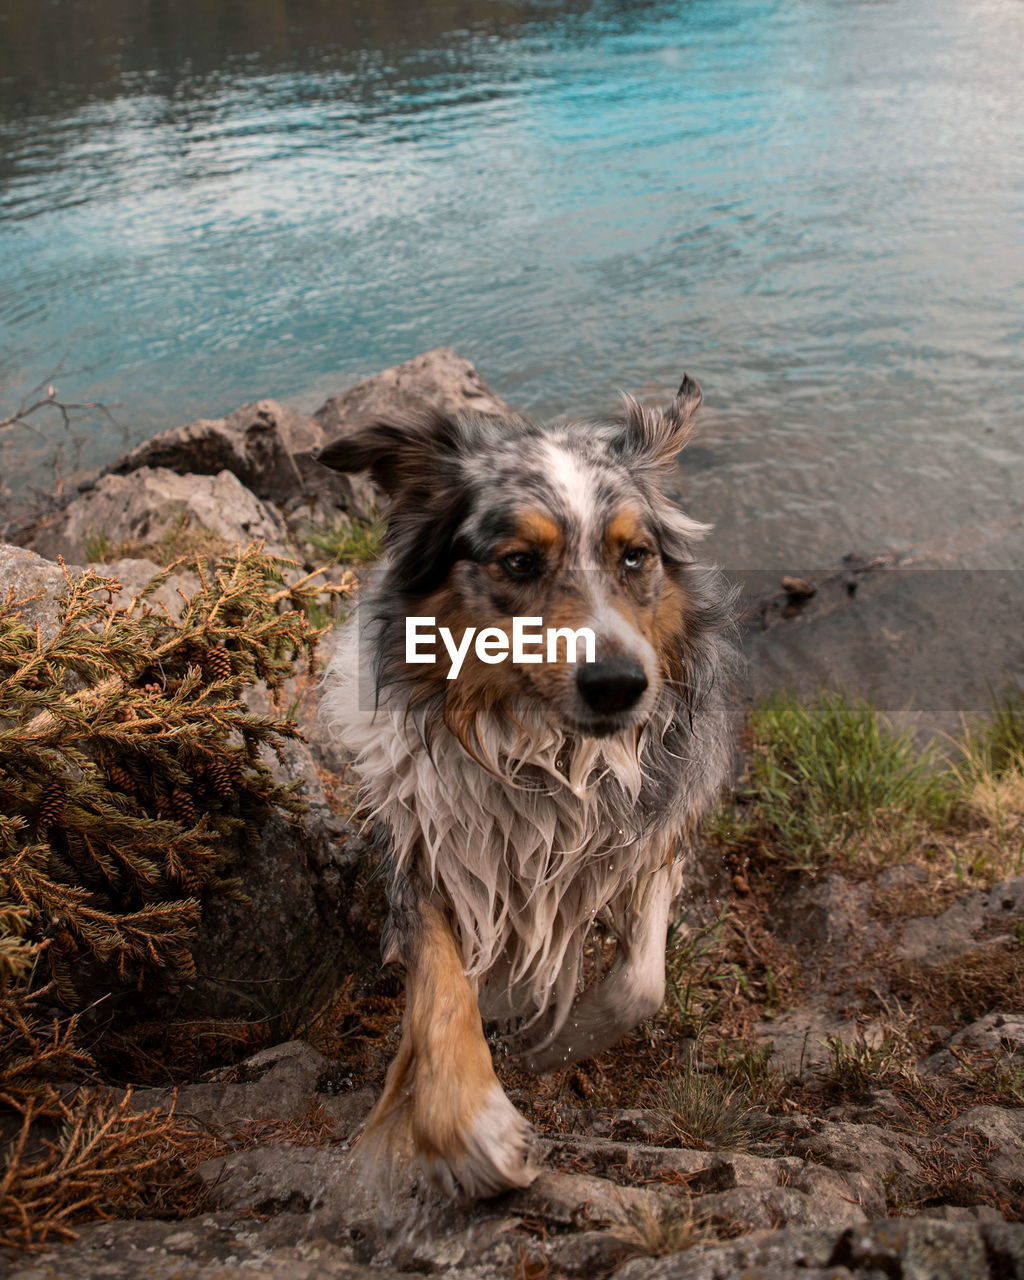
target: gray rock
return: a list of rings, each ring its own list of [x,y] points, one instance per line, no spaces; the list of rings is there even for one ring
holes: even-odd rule
[[[400,1195],[392,1198],[381,1186],[367,1182],[365,1173],[345,1146],[297,1146],[286,1144],[268,1144],[243,1149],[204,1162],[197,1170],[213,1207],[242,1214],[297,1215],[304,1236],[323,1235],[336,1240],[348,1237],[356,1242],[359,1261],[387,1262],[392,1256],[406,1263],[410,1246],[441,1251],[447,1238],[467,1227],[467,1219],[449,1205],[433,1202],[428,1208],[406,1193],[406,1183]],[[491,1217],[486,1209],[473,1220],[474,1224]]]
[[[1024,1192],[1024,1110],[990,1106],[978,1106],[970,1109],[944,1125],[941,1132],[955,1138],[965,1137],[991,1177],[1001,1183],[1017,1198]]]
[[[774,923],[785,940],[794,943],[811,943],[817,948],[871,935],[873,923],[868,915],[873,891],[869,884],[852,882],[837,874],[829,874],[819,881],[800,887],[782,900],[782,909]]]
[[[1024,1015],[991,1012],[950,1037],[947,1044],[920,1062],[919,1069],[922,1074],[936,1076],[952,1076],[960,1065],[960,1055],[988,1055],[993,1058],[1009,1058],[1019,1062],[1024,1061]]]
[[[573,1138],[544,1143],[548,1162],[581,1161],[598,1170],[607,1169],[610,1176],[658,1188],[664,1212],[666,1200],[686,1207],[701,1218],[749,1229],[783,1225],[844,1227],[866,1222],[869,1217],[885,1213],[886,1203],[881,1179],[856,1170],[841,1173],[804,1159],[789,1157],[775,1158],[735,1152],[705,1152],[647,1146],[644,1142],[621,1144],[598,1138]],[[564,1174],[552,1185],[540,1179],[527,1195],[540,1195],[556,1207],[526,1210],[560,1223],[578,1225],[600,1205],[601,1221],[636,1223],[637,1213],[653,1213],[657,1206],[622,1201],[622,1194],[631,1188],[617,1187],[614,1193],[607,1192],[607,1180]],[[608,1194],[619,1197],[626,1216],[607,1205]],[[600,1194],[594,1193],[593,1182],[604,1185]]]
[[[287,535],[281,520],[228,470],[213,476],[180,475],[167,469],[142,468],[127,475],[107,475],[36,531],[29,545],[45,556],[86,561],[86,543],[100,535],[109,546],[125,541],[156,542],[176,524],[184,520],[193,528],[209,530],[231,547],[263,539],[268,553],[286,555]]]
[[[589,1117],[588,1129],[597,1137],[613,1137],[617,1143],[654,1142],[667,1136],[667,1122],[663,1112],[648,1108],[629,1108],[611,1112],[598,1112]]]
[[[708,1151],[654,1146],[642,1140],[621,1142],[597,1136],[573,1135],[539,1142],[546,1164],[554,1166],[583,1164],[599,1173],[618,1179],[626,1178],[655,1183],[666,1175],[665,1183],[680,1186],[688,1196],[720,1191],[739,1186],[773,1186],[778,1181],[771,1162],[741,1153]]]
[[[516,1256],[508,1241],[508,1235],[520,1226],[519,1218],[490,1218],[472,1223],[460,1229],[442,1213],[422,1222],[413,1219],[398,1227],[375,1258],[373,1264],[391,1263],[404,1272],[414,1271],[431,1273],[448,1271],[464,1263],[478,1274],[481,1263],[499,1264],[501,1275],[511,1273]]]
[[[1024,1226],[1004,1222],[983,1224],[981,1232],[985,1245],[993,1280],[1024,1280]]]
[[[634,1240],[625,1239],[607,1231],[582,1231],[558,1239],[547,1251],[547,1256],[558,1272],[570,1275],[591,1276],[595,1274],[607,1274],[618,1264],[642,1251]]]
[[[246,846],[240,837],[239,862],[234,872],[242,878],[248,902],[219,898],[207,902],[199,935],[193,949],[198,977],[181,991],[166,1012],[175,1017],[211,1016],[282,1020],[282,1025],[295,1025],[295,1017],[325,1000],[343,975],[364,968],[369,947],[352,888],[367,850],[365,844],[349,825],[315,808],[296,825],[277,815],[270,818],[253,844]]]
[[[900,568],[889,558],[877,558],[826,576],[808,571],[820,590],[788,620],[785,608],[771,616],[756,616],[744,643],[753,698],[781,689],[788,689],[807,699],[823,688],[841,688],[851,695],[872,698],[876,706],[905,721],[904,712],[913,712],[911,723],[921,736],[934,736],[938,730],[956,734],[962,713],[984,713],[989,709],[992,679],[1019,678],[1024,671],[1024,636],[1020,624],[1020,581],[1016,568],[978,573],[924,571],[919,559]],[[750,596],[775,586],[775,574],[738,573]],[[984,628],[949,626],[949,618],[985,618]],[[724,561],[734,565],[759,563],[756,550]]]
[[[266,1213],[308,1213],[328,1205],[333,1216],[356,1222],[374,1208],[363,1192],[359,1178],[352,1175],[352,1158],[344,1148],[279,1145],[266,1145],[246,1149],[208,1160],[199,1166],[198,1174],[208,1188],[211,1202],[218,1208]]]
[[[949,1045],[966,1051],[998,1053],[1016,1057],[1024,1057],[1024,1012],[1011,1013],[991,1012],[953,1035],[949,1041]]]
[[[679,1255],[662,1259],[635,1259],[616,1271],[614,1280],[742,1280],[843,1280],[854,1275],[859,1280],[877,1280],[897,1276],[906,1280],[1014,1280],[1024,1274],[1024,1227],[1007,1224],[952,1223],[919,1218],[877,1221],[840,1232],[831,1229],[760,1231],[734,1241],[702,1243]]]
[[[511,407],[490,389],[471,364],[446,347],[440,347],[365,379],[327,401],[314,415],[315,426],[329,442],[381,416],[433,409],[452,414],[482,417],[512,414]],[[323,519],[321,512],[342,509],[364,520],[378,518],[386,503],[381,491],[365,475],[341,476],[316,462],[315,450],[296,453],[294,461],[300,475],[303,495],[313,502],[313,524]]]
[[[507,415],[513,411],[484,381],[471,363],[461,358],[449,347],[438,347],[402,364],[386,369],[328,400],[313,416],[329,442],[382,414],[413,411],[429,408],[447,413],[482,417]]]
[[[946,911],[935,917],[919,917],[906,922],[896,953],[901,959],[937,964],[968,951],[1000,944],[1004,939],[992,931],[992,927],[1004,921],[1008,924],[1024,912],[1024,875],[996,885],[991,891],[977,891],[960,896]]]
[[[56,602],[66,591],[67,581],[64,570],[58,565],[36,553],[21,547],[0,543],[0,600],[5,599],[8,591],[12,591],[14,600],[19,602],[21,619],[29,626],[40,625],[45,639],[53,636],[56,623]],[[82,572],[79,565],[67,565],[68,572],[74,574]]]
[[[517,1213],[538,1218],[549,1223],[577,1228],[602,1224],[628,1224],[639,1214],[660,1215],[672,1202],[672,1197],[650,1190],[617,1184],[605,1179],[584,1174],[543,1172],[528,1188],[511,1196],[509,1202]]]
[[[224,1280],[240,1274],[262,1280],[394,1280],[398,1274],[444,1274],[452,1280],[505,1280],[520,1269],[525,1255],[523,1237],[514,1245],[518,1220],[492,1208],[460,1216],[448,1210],[435,1214],[424,1206],[401,1212],[385,1227],[372,1221],[345,1223],[341,1215],[315,1210],[310,1214],[283,1211],[267,1221],[233,1212],[212,1212],[184,1223],[140,1220],[98,1223],[82,1228],[79,1241],[44,1254],[14,1259],[9,1280]],[[921,1218],[876,1221],[849,1228],[759,1230],[734,1240],[707,1240],[669,1257],[645,1257],[642,1235],[593,1230],[558,1236],[531,1249],[531,1257],[565,1275],[607,1275],[621,1258],[637,1254],[614,1271],[616,1280],[856,1280],[1020,1280],[1024,1275],[1024,1227],[1005,1223],[948,1222]],[[331,1182],[344,1201],[352,1192]]]
[[[884,868],[875,879],[876,889],[888,892],[894,890],[908,890],[928,884],[930,878],[928,872],[922,867],[912,864],[898,864]]]
[[[898,1136],[891,1131],[874,1124],[854,1124],[819,1120],[795,1115],[777,1122],[785,1137],[787,1150],[796,1155],[838,1171],[857,1172],[881,1182],[898,1174],[913,1178],[920,1177],[921,1167],[918,1157],[927,1154],[930,1145],[924,1140],[905,1133]]]
[[[876,1269],[886,1275],[899,1274],[903,1280],[987,1280],[990,1275],[984,1240],[977,1226],[964,1223],[949,1223],[928,1219],[902,1219],[872,1224],[868,1231],[853,1230],[847,1233],[836,1249],[833,1259],[844,1264],[856,1274],[869,1269]]]
[[[850,1272],[828,1268],[838,1233],[826,1231],[801,1231],[794,1229],[773,1232],[759,1231],[735,1241],[699,1244],[683,1253],[663,1259],[635,1259],[615,1272],[615,1280],[739,1280],[740,1275],[746,1280],[817,1280],[827,1276],[841,1280]]]
[[[654,1185],[662,1179],[666,1188],[680,1191],[701,1208],[716,1196],[739,1191],[731,1203],[743,1205],[745,1196],[755,1207],[761,1194],[785,1187],[837,1209],[837,1221],[864,1221],[863,1212],[844,1220],[843,1216],[852,1203],[869,1214],[884,1212],[885,1204],[879,1180],[889,1167],[882,1162],[825,1167],[824,1144],[806,1148],[810,1160],[794,1156],[765,1156],[742,1152],[701,1151],[653,1146],[643,1142],[618,1142],[596,1137],[573,1137],[541,1142],[548,1164],[583,1163],[602,1173]],[[800,1208],[799,1213],[806,1216],[808,1210]],[[907,1168],[917,1168],[911,1160]]]
[[[203,419],[163,432],[139,445],[108,468],[110,474],[122,475],[145,468],[164,468],[177,473],[212,476],[228,470],[260,498],[282,502],[302,490],[301,476],[292,455],[310,452],[325,443],[322,429],[313,419],[268,399],[244,406],[220,419]]]
[[[187,1222],[151,1220],[104,1222],[84,1226],[76,1243],[56,1246],[52,1251],[13,1260],[13,1270],[3,1270],[6,1280],[235,1280],[240,1275],[250,1280],[396,1280],[399,1273],[387,1267],[360,1265],[351,1242],[310,1232],[308,1216],[282,1214],[267,1223],[227,1213],[209,1213]]]
[[[175,1115],[204,1125],[228,1128],[252,1121],[300,1119],[317,1106],[335,1122],[335,1138],[348,1138],[365,1118],[375,1097],[372,1088],[348,1089],[344,1069],[302,1041],[290,1041],[262,1051],[220,1074],[218,1078],[175,1090],[145,1089],[134,1092],[132,1105],[139,1110],[174,1107]]]
[[[861,1207],[831,1187],[827,1195],[817,1194],[811,1195],[789,1186],[768,1188],[756,1191],[744,1188],[703,1197],[695,1205],[696,1211],[713,1224],[735,1229],[752,1230],[784,1226],[805,1227],[843,1227],[864,1223],[869,1219]]]
[[[297,529],[300,539],[308,541],[309,534],[327,527],[336,527],[344,515],[367,522],[379,519],[385,504],[383,494],[368,477],[361,474],[345,475],[326,468],[316,460],[315,451],[303,451],[292,458],[300,483],[299,493],[284,507],[291,527]]]
[[[754,1030],[759,1042],[772,1046],[772,1064],[791,1077],[806,1079],[826,1067],[831,1057],[828,1040],[833,1037],[850,1046],[863,1037],[869,1041],[880,1037],[880,1027],[860,1028],[856,1022],[837,1017],[826,997],[817,996],[807,1002],[755,1023]]]
[[[952,1205],[926,1206],[917,1212],[916,1217],[920,1219],[933,1219],[938,1221],[975,1223],[991,1225],[1003,1225],[1005,1220],[1000,1212],[992,1205],[982,1204],[978,1205]]]

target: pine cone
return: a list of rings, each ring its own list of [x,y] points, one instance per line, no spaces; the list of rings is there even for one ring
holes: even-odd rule
[[[231,678],[233,673],[230,657],[226,649],[222,647],[217,647],[210,650],[207,655],[208,668],[217,680],[227,680]]]
[[[235,793],[233,771],[228,762],[222,759],[218,759],[209,763],[206,768],[207,776],[217,794],[223,799],[230,799]]]
[[[63,815],[67,796],[66,787],[63,781],[56,780],[47,784],[41,793],[38,812],[38,820],[41,826],[47,827],[55,825]]]
[[[194,802],[190,794],[179,786],[175,786],[172,791],[171,796],[172,805],[175,818],[183,824],[191,826],[195,822],[196,810]]]
[[[119,790],[127,794],[133,794],[137,789],[136,783],[129,771],[120,764],[113,764],[108,767],[107,774],[110,783]]]

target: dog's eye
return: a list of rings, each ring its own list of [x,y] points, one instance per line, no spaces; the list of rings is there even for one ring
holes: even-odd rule
[[[623,553],[622,560],[622,566],[628,570],[637,570],[643,567],[651,554],[646,547],[634,547],[627,550]]]
[[[500,563],[507,573],[515,579],[524,580],[536,576],[539,572],[540,566],[537,556],[528,552],[517,552],[504,556]]]

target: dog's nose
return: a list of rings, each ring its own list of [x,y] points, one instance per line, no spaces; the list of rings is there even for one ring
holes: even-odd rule
[[[635,705],[647,687],[648,682],[641,665],[632,658],[614,657],[605,660],[581,665],[577,671],[576,680],[579,691],[585,703],[593,710],[599,713],[611,713],[627,710]]]

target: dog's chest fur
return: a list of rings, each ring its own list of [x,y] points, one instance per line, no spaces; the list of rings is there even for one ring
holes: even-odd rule
[[[600,912],[607,911],[616,926],[645,875],[683,852],[678,846],[689,814],[721,774],[708,771],[707,745],[723,738],[714,725],[679,725],[658,715],[633,739],[571,740],[537,717],[526,717],[527,734],[514,733],[506,721],[486,720],[477,725],[482,746],[501,767],[501,777],[474,760],[445,728],[437,733],[427,751],[400,698],[373,708],[366,658],[360,682],[357,625],[352,624],[332,665],[323,715],[343,728],[346,745],[355,753],[368,804],[389,837],[392,875],[413,879],[438,892],[457,918],[466,972],[479,988],[482,1009],[490,1018],[560,1021],[578,989],[588,932]]]

